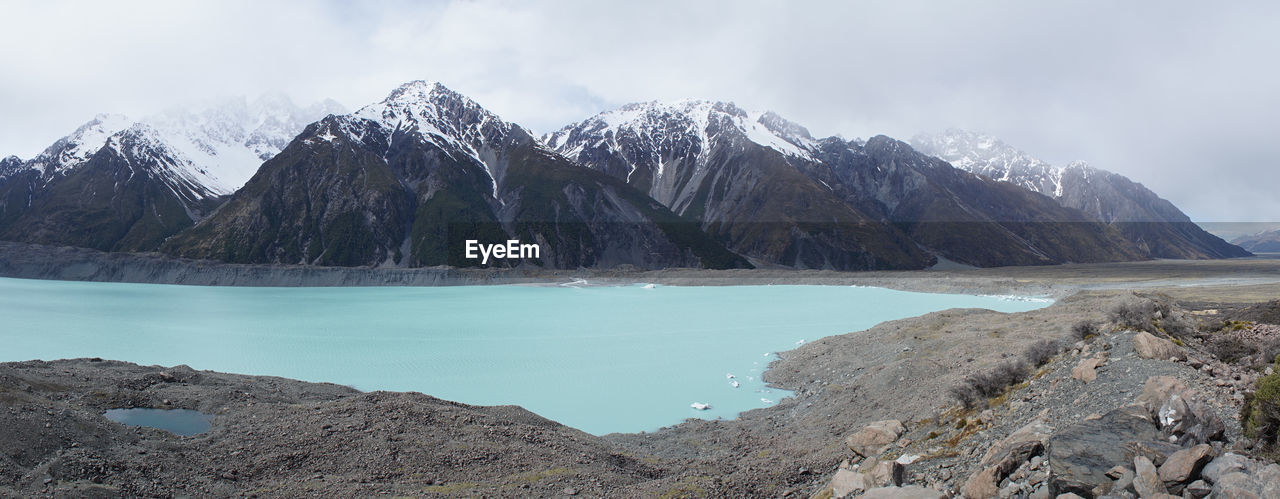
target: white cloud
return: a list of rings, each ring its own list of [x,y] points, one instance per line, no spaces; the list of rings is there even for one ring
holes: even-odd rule
[[[772,109],[822,135],[865,136],[881,133],[898,137],[955,126],[986,131],[1057,164],[1080,158],[1142,181],[1199,219],[1280,219],[1280,205],[1270,188],[1280,184],[1280,145],[1268,136],[1279,104],[1280,72],[1269,61],[1280,48],[1280,11],[1271,3],[1116,2],[848,2],[712,1],[599,2],[574,0],[529,2],[479,1],[437,2],[39,2],[7,4],[0,28],[0,153],[29,157],[99,111],[140,115],[209,96],[284,91],[302,103],[330,96],[352,108],[378,100],[398,84],[411,79],[436,79],[539,133],[629,101],[693,97],[732,100],[745,107]]]

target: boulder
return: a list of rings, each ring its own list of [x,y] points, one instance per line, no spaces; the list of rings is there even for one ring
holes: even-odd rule
[[[1191,499],[1202,499],[1207,496],[1212,492],[1212,486],[1207,483],[1203,480],[1197,480],[1185,486],[1184,493],[1184,497]]]
[[[1082,359],[1072,370],[1072,378],[1080,380],[1086,383],[1094,381],[1097,377],[1096,369],[1105,364],[1106,358],[1105,354],[1100,354]]]
[[[1139,356],[1149,359],[1166,360],[1173,359],[1184,360],[1186,356],[1184,351],[1171,341],[1157,337],[1147,332],[1138,332],[1133,339],[1134,349]]]
[[[1239,472],[1246,473],[1251,471],[1253,467],[1253,463],[1249,458],[1233,453],[1227,452],[1213,459],[1205,465],[1200,475],[1210,483],[1217,483],[1223,475],[1230,473]]]
[[[1144,498],[1153,497],[1159,494],[1167,494],[1168,490],[1160,479],[1154,465],[1149,459],[1144,456],[1139,456],[1134,458],[1134,462],[1135,476],[1133,484],[1135,490],[1139,496]]]
[[[1202,466],[1206,464],[1212,457],[1213,448],[1207,444],[1200,444],[1193,447],[1180,450],[1172,454],[1159,468],[1158,473],[1160,480],[1167,485],[1185,483],[1198,474]]]
[[[1144,456],[1151,460],[1156,467],[1162,466],[1170,456],[1183,449],[1182,447],[1176,444],[1160,440],[1153,440],[1151,441],[1140,441],[1130,442],[1126,444],[1126,450],[1133,456]]]
[[[878,499],[946,499],[947,495],[936,490],[916,485],[910,485],[899,487],[886,487],[871,489],[866,492],[861,498]]]
[[[1180,445],[1187,446],[1221,440],[1225,433],[1225,425],[1213,410],[1206,404],[1200,401],[1198,393],[1187,388],[1177,379],[1167,376],[1155,376],[1148,379],[1144,387],[1144,391],[1137,401],[1147,410],[1165,436],[1174,436]]]
[[[870,423],[865,427],[847,438],[846,443],[850,450],[860,456],[871,456],[878,455],[886,449],[906,431],[901,422],[897,420],[884,420]]]
[[[1048,441],[1049,468],[1052,472],[1050,479],[1051,493],[1073,492],[1085,496],[1093,496],[1093,490],[1102,485],[1111,486],[1112,480],[1105,474],[1116,465],[1130,465],[1134,458],[1134,444],[1141,442],[1157,442],[1161,437],[1159,431],[1146,416],[1143,408],[1132,406],[1107,412],[1099,419],[1080,422],[1057,432]]]
[[[857,472],[847,469],[839,469],[832,479],[830,486],[832,490],[832,496],[836,498],[842,498],[847,496],[860,494],[873,487],[871,480],[866,474]]]
[[[996,471],[995,467],[989,467],[974,474],[961,486],[961,492],[966,498],[973,499],[986,499],[998,497],[999,492],[999,479],[996,478]]]
[[[895,461],[885,461],[883,462],[878,462],[875,466],[863,472],[869,475],[872,480],[873,485],[877,487],[894,486],[903,485],[905,469],[903,465]]]
[[[1280,497],[1280,465],[1274,464],[1270,464],[1258,471],[1254,478],[1261,488],[1259,493],[1263,497]]]
[[[1237,472],[1233,472],[1222,475],[1212,488],[1212,497],[1216,498],[1245,499],[1261,499],[1260,491],[1261,486],[1251,477],[1243,473]]]
[[[987,452],[981,462],[982,467],[993,467],[997,468],[996,477],[997,482],[1003,479],[1034,456],[1042,454],[1046,443],[1052,434],[1053,429],[1042,422],[1038,420],[1024,426],[992,446]]]
[[[1134,471],[1127,468],[1125,468],[1120,476],[1116,478],[1111,490],[1112,494],[1119,495],[1125,491],[1129,491],[1132,492],[1135,475]]]

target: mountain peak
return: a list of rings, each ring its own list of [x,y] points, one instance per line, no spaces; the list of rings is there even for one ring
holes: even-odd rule
[[[443,96],[458,98],[463,97],[437,81],[415,80],[403,84],[392,91],[382,102],[387,104],[432,101]]]
[[[416,80],[404,84],[394,90],[382,101],[365,106],[354,113],[353,117],[371,120],[390,132],[401,130],[416,130],[427,140],[442,146],[457,147],[478,158],[477,150],[486,142],[505,136],[515,130],[524,130],[517,125],[506,122],[471,99],[436,82],[423,80]]]
[[[542,138],[547,145],[570,157],[580,154],[583,148],[598,146],[601,140],[616,142],[620,136],[647,137],[658,142],[673,143],[684,141],[698,144],[699,149],[707,147],[718,138],[739,137],[790,156],[811,159],[817,143],[806,129],[770,111],[748,111],[731,102],[694,99],[683,99],[674,101],[655,101],[631,103],[612,110],[602,112],[581,122],[569,125]]]

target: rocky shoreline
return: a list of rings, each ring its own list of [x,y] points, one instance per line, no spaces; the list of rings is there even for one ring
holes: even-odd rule
[[[859,285],[922,292],[1063,297],[1084,289],[1159,289],[1211,286],[1270,286],[1280,284],[1280,255],[1224,260],[1157,260],[1138,262],[944,270],[848,272],[778,268],[730,270],[680,269],[647,270],[634,268],[560,270],[532,268],[495,269],[330,267],[299,265],[249,265],[177,258],[154,253],[112,253],[74,247],[38,245],[0,241],[0,277],[78,281],[221,286],[321,287],[348,286],[555,285],[624,285],[636,283],[694,286],[802,284],[807,285]]]

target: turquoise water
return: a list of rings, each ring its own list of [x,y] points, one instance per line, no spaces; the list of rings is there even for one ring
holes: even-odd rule
[[[112,409],[105,411],[104,416],[108,419],[125,425],[150,427],[165,430],[178,435],[189,436],[203,433],[209,430],[211,426],[209,416],[197,411],[182,409],[121,408],[123,409]]]
[[[1046,301],[1024,301],[975,296],[912,293],[876,288],[835,286],[627,287],[504,286],[316,288],[240,288],[0,279],[0,361],[94,357],[168,366],[186,364],[194,368],[338,383],[364,390],[418,391],[444,399],[482,405],[517,404],[546,417],[594,434],[653,430],[691,417],[732,418],[742,411],[771,405],[789,393],[764,387],[759,375],[776,354],[822,337],[865,329],[879,322],[955,307],[977,307],[1009,312],[1029,310],[1047,305]],[[712,406],[703,412],[689,407],[696,402]]]

